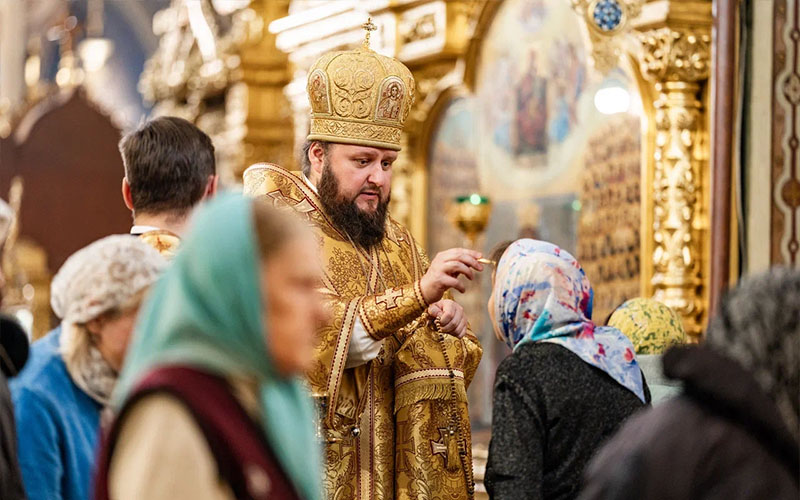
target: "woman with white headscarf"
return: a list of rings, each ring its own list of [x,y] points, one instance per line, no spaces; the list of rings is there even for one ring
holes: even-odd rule
[[[62,318],[61,327],[34,344],[26,367],[11,384],[19,436],[18,452],[26,493],[30,499],[84,500],[90,496],[91,477],[99,433],[101,412],[108,403],[123,361],[136,316],[144,294],[161,273],[167,262],[155,250],[140,240],[127,235],[116,235],[101,239],[78,251],[68,259],[56,275],[51,286],[52,306],[57,315]]]

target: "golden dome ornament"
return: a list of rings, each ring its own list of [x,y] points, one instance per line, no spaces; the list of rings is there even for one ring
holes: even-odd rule
[[[400,151],[403,127],[414,102],[415,81],[409,69],[399,60],[379,54],[369,48],[371,32],[378,29],[370,17],[364,25],[365,37],[362,46],[352,50],[331,52],[320,57],[310,69],[307,86],[307,92],[311,109],[310,132],[307,139],[337,143],[360,145]]]

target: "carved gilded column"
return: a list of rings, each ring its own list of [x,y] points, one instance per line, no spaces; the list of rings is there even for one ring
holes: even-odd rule
[[[651,194],[645,201],[646,221],[651,221],[651,227],[644,230],[643,237],[649,237],[652,254],[652,275],[649,286],[653,296],[676,310],[683,317],[687,331],[696,341],[702,330],[707,313],[708,209],[708,141],[707,110],[701,99],[709,76],[710,56],[710,31],[707,26],[693,29],[664,27],[640,33],[642,53],[639,63],[643,75],[654,84],[657,98],[654,103],[654,146]]]

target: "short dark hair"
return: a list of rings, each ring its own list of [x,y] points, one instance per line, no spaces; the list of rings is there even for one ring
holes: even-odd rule
[[[499,262],[505,252],[508,248],[514,241],[512,240],[505,240],[498,243],[493,247],[489,254],[489,258],[492,262],[493,267],[491,273],[492,281],[493,286]]]
[[[331,143],[325,141],[311,140],[306,140],[302,147],[300,161],[301,169],[304,175],[308,176],[310,175],[311,165],[308,155],[310,148],[314,143],[318,143],[322,148],[324,153],[327,154]]]
[[[211,138],[190,122],[181,118],[166,116],[150,120],[136,130],[124,136],[119,143],[126,177],[130,187],[134,212],[154,213],[171,212],[184,215],[202,199],[210,177],[216,173],[214,150]]]
[[[489,254],[489,259],[491,260],[497,265],[505,252],[508,248],[514,241],[512,240],[507,240],[499,243],[495,245],[492,249]]]

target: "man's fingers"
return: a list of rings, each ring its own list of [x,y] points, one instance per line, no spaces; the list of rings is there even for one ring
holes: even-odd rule
[[[440,260],[444,262],[456,260],[460,261],[469,266],[481,271],[483,270],[483,265],[477,259],[481,258],[482,254],[476,251],[462,248],[452,248],[439,253],[437,255],[435,260]]]
[[[472,270],[464,264],[459,261],[450,261],[443,266],[443,270],[449,275],[456,278],[460,274],[465,275],[468,279],[472,280],[474,278],[474,274]]]
[[[445,308],[439,318],[441,323],[444,325],[445,324],[455,323],[457,327],[457,322],[453,322],[454,315],[452,311],[447,308]]]
[[[459,321],[453,321],[449,326],[451,327],[447,329],[442,328],[445,333],[451,333],[455,336],[459,338],[463,336],[463,332],[465,328],[465,322]]]
[[[458,324],[454,322],[452,322],[448,323],[440,322],[442,331],[445,333],[451,333],[456,331],[457,330]]]
[[[470,255],[462,255],[457,256],[457,260],[474,269],[478,271],[482,271],[484,269],[484,265],[481,263],[474,257]]]
[[[462,318],[459,324],[459,328],[455,331],[457,331],[459,335],[457,336],[462,339],[465,335],[467,331],[467,321],[466,317],[462,317]]]
[[[442,331],[460,339],[464,337],[466,333],[466,321],[464,321],[459,323],[457,327],[454,326],[452,329],[446,329],[442,326]]]
[[[445,288],[450,289],[450,288],[455,289],[463,293],[465,290],[465,286],[455,277],[445,274],[441,278],[440,282]]]
[[[428,314],[433,317],[438,318],[442,312],[442,311],[441,307],[437,304],[431,304],[428,309]]]

